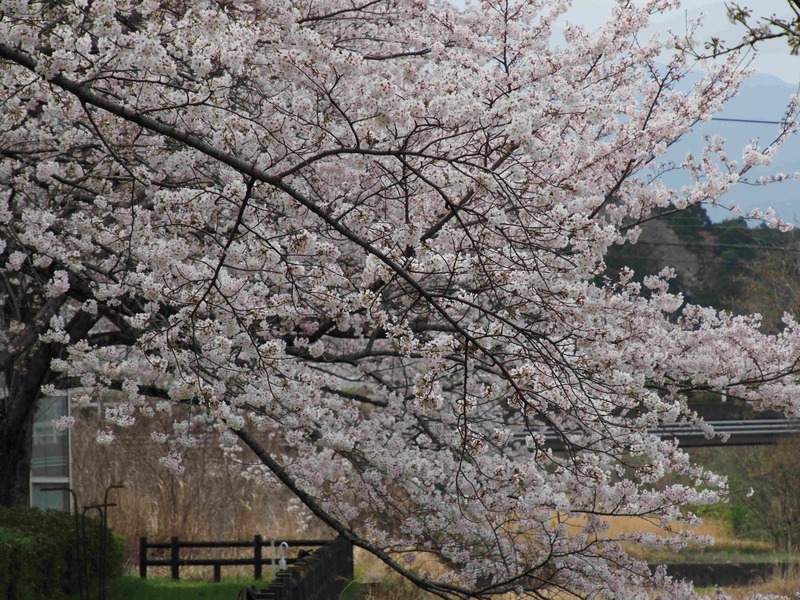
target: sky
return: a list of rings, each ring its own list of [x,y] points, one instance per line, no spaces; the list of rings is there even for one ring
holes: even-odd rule
[[[752,56],[751,68],[756,72],[741,88],[739,96],[729,103],[718,118],[758,121],[775,121],[780,119],[791,95],[800,91],[800,56],[790,56],[786,42],[780,39],[762,44]],[[741,38],[741,28],[728,20],[724,0],[684,0],[680,9],[653,19],[652,31],[670,28],[677,32],[684,31],[686,20],[704,14],[704,26],[697,34],[702,40],[716,37],[732,43]],[[737,186],[722,201],[737,205],[746,213],[753,209],[764,211],[772,207],[779,218],[800,227],[800,181],[788,181],[767,186]],[[729,155],[733,157],[753,138],[765,144],[776,136],[777,128],[775,124],[715,121],[699,127],[676,144],[664,158],[677,160],[690,151],[696,152],[700,148],[704,135],[720,135],[728,141]],[[589,28],[608,19],[613,0],[575,0],[573,8],[563,19]],[[800,137],[796,136],[783,145],[771,166],[763,168],[754,175],[782,172],[790,174],[800,171]],[[785,0],[740,0],[740,4],[753,6],[754,14],[788,16],[790,9]],[[713,222],[734,218],[729,210],[706,207]],[[665,183],[678,186],[677,180]]]
[[[681,9],[654,18],[654,27],[662,29],[669,27],[678,32],[684,30],[686,18],[694,18],[704,13],[704,26],[700,33],[700,37],[709,38],[715,36],[725,40],[734,41],[741,37],[741,28],[728,20],[724,0],[683,0]],[[794,86],[800,83],[800,57],[790,56],[784,40],[778,40],[764,43],[756,54],[752,65],[758,73],[777,77]],[[613,0],[575,0],[573,7],[566,17],[572,22],[587,26],[604,21],[609,17]],[[785,16],[791,13],[786,0],[738,0],[738,4],[752,7],[755,15],[772,15]]]
[[[800,81],[800,56],[791,56],[784,40],[779,39],[762,44],[754,54],[751,66],[757,73],[742,86],[739,97],[730,102],[720,117],[725,118],[770,121],[779,120],[791,95],[798,92]],[[789,181],[767,186],[738,186],[729,194],[728,201],[738,205],[746,212],[754,207],[763,210],[772,207],[779,218],[800,226],[800,182]],[[741,28],[728,20],[724,1],[688,0],[683,2],[682,14],[659,18],[658,26],[677,29],[685,20],[684,14],[693,17],[705,12],[705,26],[700,35],[708,38],[715,36],[731,42],[741,37]],[[774,138],[778,126],[768,124],[713,121],[690,136],[675,148],[676,153],[684,151],[684,147],[699,144],[702,134],[719,134],[727,140],[731,156],[754,137],[765,143]],[[791,174],[800,170],[800,139],[796,135],[780,149],[772,165],[761,170],[763,174],[781,172]],[[786,0],[749,0],[755,14],[788,16],[790,10]],[[731,218],[731,213],[721,209],[709,209],[709,214],[714,221]],[[578,0],[583,4],[593,4],[595,10],[611,4],[602,0]],[[747,5],[746,0],[739,3]]]
[[[740,95],[728,104],[718,118],[752,121],[776,121],[781,119],[791,95],[800,92],[800,56],[791,56],[784,41],[780,39],[759,44],[757,52],[752,53],[750,66],[756,73],[740,87]],[[677,33],[685,30],[687,20],[704,14],[703,27],[697,33],[699,39],[719,38],[733,44],[743,36],[741,26],[729,22],[724,0],[683,0],[680,9],[654,17],[651,28],[653,32],[670,28]],[[685,136],[663,158],[669,160],[679,160],[688,152],[698,153],[705,135],[719,135],[726,139],[729,156],[736,157],[751,140],[757,139],[764,145],[774,138],[778,130],[777,125],[768,123],[736,122],[714,120]],[[722,201],[735,204],[746,213],[754,209],[764,211],[773,207],[778,218],[800,227],[800,181],[789,180],[780,184],[765,186],[738,186]],[[558,21],[583,25],[590,31],[609,19],[614,0],[573,0],[573,8]],[[758,176],[781,172],[791,175],[800,171],[800,136],[796,136],[783,145],[770,167],[751,174]],[[753,8],[754,15],[765,16],[777,15],[785,17],[792,13],[786,0],[731,0]],[[720,208],[706,207],[713,222],[733,218],[730,211]],[[467,0],[449,0],[462,8]],[[668,185],[679,186],[681,182],[671,181]]]

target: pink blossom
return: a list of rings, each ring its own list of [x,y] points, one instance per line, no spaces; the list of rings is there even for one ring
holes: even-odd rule
[[[611,278],[604,259],[611,245],[636,242],[639,224],[667,206],[726,205],[729,190],[752,182],[750,168],[769,165],[782,141],[795,130],[796,99],[773,145],[728,149],[722,138],[711,138],[673,165],[662,152],[734,96],[744,76],[740,56],[732,52],[693,74],[692,38],[677,33],[645,34],[652,12],[676,8],[674,1],[617,2],[609,23],[553,29],[570,7],[564,0],[487,3],[465,9],[423,0],[174,3],[95,0],[87,12],[85,3],[9,3],[0,22],[0,129],[5,151],[0,166],[0,269],[10,285],[35,291],[18,299],[36,304],[32,323],[10,323],[3,339],[18,352],[46,343],[58,385],[80,383],[94,398],[114,397],[96,441],[110,444],[115,428],[192,408],[167,434],[155,425],[151,443],[164,444],[163,465],[178,475],[184,470],[182,451],[214,432],[246,477],[269,489],[282,484],[295,494],[299,527],[313,514],[428,590],[450,598],[474,595],[490,580],[494,593],[514,593],[528,577],[545,579],[569,596],[694,598],[691,586],[652,572],[612,535],[604,515],[641,517],[662,526],[664,537],[632,533],[631,543],[679,548],[698,539],[685,528],[697,521],[686,506],[716,503],[728,494],[724,479],[694,463],[684,450],[647,432],[661,422],[703,424],[684,402],[691,389],[727,391],[754,405],[798,414],[800,326],[788,316],[781,334],[764,335],[757,316],[741,317],[690,304],[670,290],[670,266],[637,284],[630,268]],[[393,558],[398,551],[436,559],[442,574],[419,575],[413,563]],[[545,431],[555,432],[571,451],[557,453],[546,445]],[[662,175],[676,168],[685,172],[686,186],[670,187]],[[779,229],[789,227],[767,210],[752,215]],[[767,185],[787,178],[777,172],[762,181]]]

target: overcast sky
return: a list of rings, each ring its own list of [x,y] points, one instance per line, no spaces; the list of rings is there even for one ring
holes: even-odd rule
[[[798,91],[800,83],[800,56],[790,56],[785,40],[777,40],[762,44],[754,55],[751,65],[757,74],[744,84],[738,97],[732,101],[719,116],[725,118],[773,121],[780,119],[791,94]],[[741,38],[743,29],[728,20],[724,0],[683,0],[682,9],[654,18],[653,30],[670,28],[676,32],[685,31],[686,20],[704,14],[704,28],[697,34],[701,39],[720,38],[731,43]],[[723,202],[736,204],[744,210],[774,208],[779,217],[800,226],[800,182],[789,181],[768,186],[736,186]],[[703,134],[718,134],[727,139],[732,156],[751,139],[758,139],[765,143],[774,138],[777,129],[776,125],[753,123],[713,121],[696,129],[670,150],[671,157],[676,159],[687,151],[695,151],[701,146]],[[565,18],[571,22],[581,24],[590,29],[608,20],[613,0],[575,0],[573,8]],[[800,171],[800,140],[796,135],[782,147],[771,166],[753,172],[757,175],[779,172],[792,173]],[[740,4],[753,6],[754,14],[788,16],[791,10],[785,0],[741,0]],[[706,208],[714,221],[731,218],[731,214],[725,209]]]
[[[695,18],[701,13],[706,14],[701,37],[708,38],[715,36],[732,42],[740,38],[742,29],[728,21],[724,1],[716,0],[683,0],[681,9],[655,18],[653,27],[662,28],[670,27],[677,32],[685,29],[686,17]],[[800,57],[790,56],[784,41],[779,40],[765,43],[756,55],[753,66],[759,73],[773,75],[793,85],[800,83]],[[570,21],[588,26],[607,20],[613,0],[575,0],[573,8],[567,17]],[[738,4],[751,6],[755,14],[768,16],[774,14],[785,17],[791,13],[786,0],[740,0]]]
[[[743,119],[751,122],[713,121],[699,126],[670,149],[666,159],[676,160],[689,151],[696,153],[702,147],[704,135],[717,134],[728,140],[730,155],[735,157],[750,140],[757,139],[763,144],[769,143],[776,135],[778,128],[775,124],[752,122],[780,120],[791,95],[800,91],[800,56],[790,56],[785,40],[777,40],[761,44],[750,65],[757,73],[741,87],[739,96],[732,101],[718,117],[726,119]],[[687,19],[693,19],[704,13],[704,27],[697,34],[699,39],[719,38],[731,44],[735,43],[742,38],[742,27],[730,23],[724,0],[683,0],[681,9],[653,18],[652,31],[671,29],[677,33],[685,31]],[[770,207],[775,209],[778,217],[800,226],[800,181],[790,180],[779,185],[759,186],[736,186],[722,203],[734,203],[746,212],[756,208],[763,211]],[[573,8],[560,20],[562,25],[567,21],[582,25],[591,31],[609,19],[614,0],[573,0]],[[780,172],[792,174],[800,171],[800,137],[795,136],[781,148],[772,165],[751,172],[755,177]],[[752,6],[754,15],[787,17],[792,13],[786,0],[738,0],[739,5]],[[725,209],[706,207],[713,221],[732,218],[731,213]],[[453,4],[463,7],[466,0],[450,0]],[[677,179],[667,184],[679,186],[681,182]]]
[[[701,35],[706,38],[717,37],[732,42],[741,38],[742,28],[728,21],[724,0],[682,0],[682,8],[654,18],[653,29],[671,28],[676,31],[685,30],[685,20],[704,14],[704,25]],[[759,73],[773,75],[793,85],[800,85],[800,57],[790,56],[784,40],[763,43],[754,59],[753,66]],[[573,0],[573,7],[566,17],[570,22],[582,24],[588,28],[608,20],[614,0]],[[779,16],[787,16],[792,13],[786,0],[733,0],[739,4],[752,7],[754,14],[768,16],[775,14]],[[462,8],[467,0],[449,0],[453,4]]]

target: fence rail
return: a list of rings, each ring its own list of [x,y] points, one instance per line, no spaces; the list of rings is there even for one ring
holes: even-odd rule
[[[180,568],[186,566],[213,566],[214,581],[219,582],[221,578],[221,566],[253,566],[254,580],[261,580],[264,565],[270,565],[274,572],[298,561],[297,557],[285,556],[283,548],[317,548],[329,544],[333,540],[266,540],[258,534],[251,541],[182,541],[177,537],[172,537],[169,542],[148,542],[146,537],[140,537],[139,554],[139,571],[141,579],[147,579],[147,567],[168,566],[171,570],[171,578],[177,581],[180,577]],[[227,549],[229,548],[252,548],[252,557],[244,558],[181,558],[181,549]],[[169,558],[152,558],[148,556],[150,550],[169,550]]]

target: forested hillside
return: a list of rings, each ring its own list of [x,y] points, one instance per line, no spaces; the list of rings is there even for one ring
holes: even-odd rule
[[[760,313],[763,317],[764,331],[779,331],[784,312],[794,313],[800,306],[800,236],[797,231],[785,233],[764,226],[752,227],[743,218],[712,223],[701,206],[678,213],[667,211],[660,217],[643,224],[641,236],[636,244],[612,247],[606,258],[609,276],[616,277],[622,264],[635,270],[635,279],[641,281],[645,276],[658,273],[664,266],[674,267],[676,274],[672,289],[682,292],[688,302],[728,310],[737,314]]]

